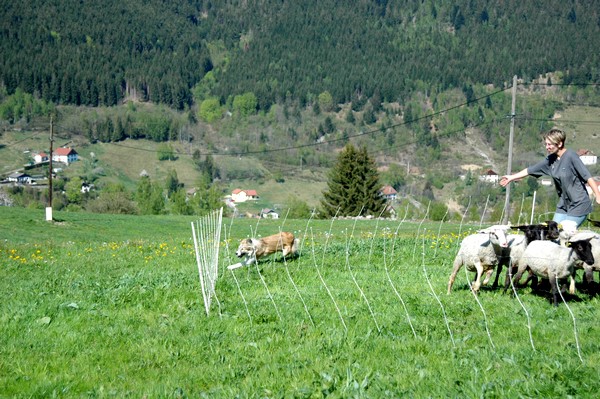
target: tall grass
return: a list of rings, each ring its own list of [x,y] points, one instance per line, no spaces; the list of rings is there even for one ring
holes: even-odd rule
[[[215,398],[478,397],[592,397],[597,395],[599,358],[598,300],[580,293],[567,302],[576,319],[577,335],[565,304],[553,309],[547,297],[523,289],[518,292],[530,315],[534,348],[530,342],[525,312],[513,297],[485,287],[476,301],[467,286],[468,276],[462,269],[450,297],[445,292],[457,243],[470,227],[449,225],[388,221],[288,221],[224,220],[216,300],[206,317],[200,292],[189,218],[114,216],[56,212],[58,222],[46,223],[41,212],[6,208],[0,210],[0,397],[205,397]],[[281,229],[294,231],[303,240],[300,257],[283,262],[278,255],[249,268],[227,271],[226,266],[237,261],[233,253],[241,237],[273,234]]]

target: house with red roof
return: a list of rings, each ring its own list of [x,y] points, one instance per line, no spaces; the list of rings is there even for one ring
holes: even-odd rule
[[[239,188],[232,191],[231,198],[234,202],[244,202],[250,200],[258,200],[259,198],[258,194],[257,194],[256,190],[243,190]]]
[[[384,185],[379,192],[384,197],[389,201],[393,201],[397,199],[397,192],[393,187],[389,185]]]
[[[68,165],[69,164],[78,160],[78,155],[75,149],[62,147],[55,150],[52,155],[52,160],[56,162],[60,162]]]
[[[39,153],[33,154],[34,163],[37,164],[44,163],[49,161],[49,158],[47,154],[43,152],[41,152]]]

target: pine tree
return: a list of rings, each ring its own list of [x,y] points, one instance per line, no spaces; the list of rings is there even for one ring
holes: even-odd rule
[[[152,214],[156,215],[164,213],[165,203],[162,192],[163,191],[159,184],[154,184],[148,176],[142,176],[138,184],[136,194],[135,196],[139,210],[141,214]]]
[[[363,216],[370,215],[377,216],[382,215],[386,216],[384,211],[386,205],[385,200],[379,193],[380,188],[379,177],[374,160],[369,156],[365,147],[358,151],[352,144],[348,144],[342,151],[338,157],[336,163],[330,172],[328,183],[328,189],[324,192],[321,202],[321,210],[322,216],[327,218],[335,216]]]
[[[179,180],[177,175],[177,171],[175,169],[171,169],[168,174],[166,180],[165,184],[165,188],[167,192],[167,197],[170,198],[172,194],[179,190],[180,186]]]

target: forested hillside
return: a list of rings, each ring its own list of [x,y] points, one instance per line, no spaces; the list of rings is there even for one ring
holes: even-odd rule
[[[453,2],[411,0],[407,1],[361,0],[349,3],[330,0],[282,1],[211,1],[109,0],[100,2],[25,0],[5,3],[0,12],[0,80],[11,94],[18,88],[57,104],[92,105],[114,105],[131,96],[181,109],[193,103],[193,88],[198,97],[217,96],[223,104],[232,96],[252,91],[256,96],[259,108],[267,111],[272,104],[287,101],[311,102],[323,90],[331,93],[336,104],[376,97],[387,102],[403,101],[412,90],[424,88],[442,90],[480,83],[500,86],[515,74],[527,80],[550,71],[565,71],[564,82],[599,82],[600,1],[568,2],[555,0],[543,2],[504,1],[500,2],[461,0]]]

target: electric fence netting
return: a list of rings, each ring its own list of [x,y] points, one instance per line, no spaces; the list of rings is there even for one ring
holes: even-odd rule
[[[209,316],[212,299],[214,297],[218,304],[218,299],[215,292],[215,287],[218,275],[218,267],[223,208],[210,213],[201,219],[191,223],[192,232],[194,243],[195,253],[204,305],[206,313]],[[219,305],[219,314],[221,314]]]
[[[453,232],[451,240],[442,231],[446,223],[443,219],[435,229],[424,228],[424,219],[407,227],[406,215],[396,222],[388,220],[381,229],[380,218],[363,224],[359,233],[356,228],[360,218],[353,218],[351,224],[337,217],[332,218],[327,227],[323,226],[317,231],[311,224],[312,219],[294,233],[302,238],[304,251],[299,251],[297,258],[276,260],[276,256],[235,269],[223,275],[222,279],[230,279],[231,284],[224,281],[223,289],[237,289],[237,301],[233,290],[229,291],[227,303],[223,308],[219,305],[219,313],[235,314],[244,308],[251,325],[256,320],[280,323],[299,322],[304,326],[331,331],[331,323],[338,326],[344,334],[350,334],[371,323],[376,334],[398,336],[407,333],[418,340],[427,340],[433,328],[442,338],[444,329],[450,345],[458,349],[476,334],[485,337],[491,350],[495,352],[504,350],[493,337],[502,333],[496,325],[497,312],[492,291],[488,290],[478,293],[471,288],[471,280],[465,267],[465,285],[471,299],[463,297],[457,302],[454,296],[441,296],[448,277],[447,269],[457,251],[462,238],[481,226],[479,222],[465,229],[463,223],[471,203],[470,199],[457,232]],[[213,298],[218,302],[215,292],[219,248],[218,244],[222,213],[218,212],[193,224],[197,260],[207,316]],[[516,325],[526,325],[522,332],[523,338],[527,337],[534,352],[538,350],[534,342],[533,326],[535,318],[523,295],[519,295],[511,277],[511,292],[520,315],[515,321]],[[481,318],[477,326],[466,326],[457,319],[457,306],[464,307],[464,301],[471,302],[480,312]],[[563,297],[564,307],[572,319],[577,356],[583,363],[584,355],[577,330],[576,312],[571,309]],[[229,236],[223,248],[228,252],[223,262],[229,261]],[[251,229],[253,235],[259,237],[258,222]],[[400,226],[404,226],[404,234],[399,234]],[[284,227],[282,223],[277,229],[281,233]],[[423,317],[425,307],[429,317]],[[234,228],[233,218],[229,230]]]

